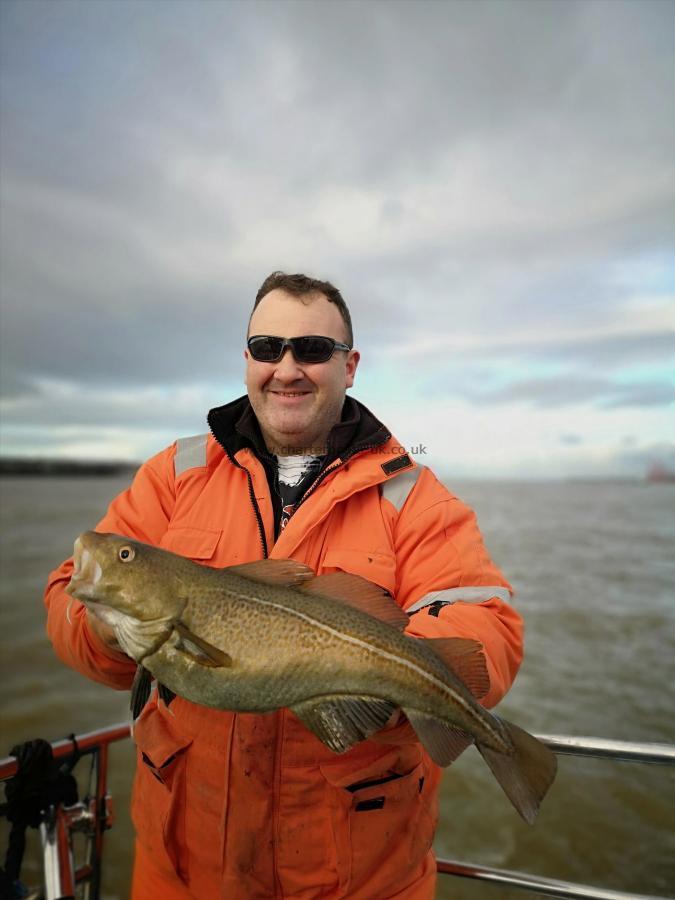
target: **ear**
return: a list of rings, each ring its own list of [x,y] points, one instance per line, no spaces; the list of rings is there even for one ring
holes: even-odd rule
[[[246,364],[244,372],[243,383],[246,387],[248,392],[248,383],[249,365],[248,365],[251,360],[250,355],[248,349],[244,349],[243,354]]]
[[[348,354],[346,362],[346,389],[353,385],[355,378],[355,374],[360,358],[360,352],[353,350]]]

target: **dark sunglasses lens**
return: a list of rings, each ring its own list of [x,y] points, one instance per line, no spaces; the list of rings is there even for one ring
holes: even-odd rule
[[[279,337],[267,337],[263,336],[254,338],[249,341],[249,350],[255,360],[269,362],[278,360],[280,356],[283,342]]]
[[[319,336],[308,336],[294,339],[293,344],[294,354],[299,361],[309,363],[317,363],[326,361],[331,357],[334,347],[334,343],[331,339]]]

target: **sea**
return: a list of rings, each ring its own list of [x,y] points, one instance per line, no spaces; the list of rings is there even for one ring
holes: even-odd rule
[[[499,714],[536,734],[556,734],[675,743],[675,484],[575,481],[506,483],[445,480],[451,490],[475,508],[489,551],[516,590],[515,602],[526,623],[526,657],[513,689],[499,706]],[[560,756],[559,773],[534,826],[522,823],[473,747],[444,773],[436,852],[441,857],[661,897],[675,897],[675,767]],[[58,661],[45,634],[42,592],[48,573],[71,553],[74,536],[98,522],[111,498],[128,485],[129,477],[10,477],[0,479],[1,544],[0,549],[0,626],[2,682],[0,757],[7,756],[13,744],[38,737],[53,740],[129,719],[127,695],[90,682]],[[111,747],[109,787],[114,799],[115,823],[105,837],[103,896],[108,900],[128,898],[133,843],[128,808],[134,761],[130,740]],[[527,895],[504,887],[451,876],[439,876],[438,900],[516,900]],[[34,885],[42,878],[35,834],[31,833],[24,866],[23,880]],[[0,827],[0,857],[4,857],[8,829]]]

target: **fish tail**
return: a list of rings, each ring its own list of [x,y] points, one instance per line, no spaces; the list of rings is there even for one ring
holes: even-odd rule
[[[522,818],[529,824],[533,824],[542,801],[554,779],[557,767],[556,755],[537,739],[530,734],[512,723],[500,719],[514,746],[514,751],[510,753],[498,752],[477,741],[476,746],[507,796]]]

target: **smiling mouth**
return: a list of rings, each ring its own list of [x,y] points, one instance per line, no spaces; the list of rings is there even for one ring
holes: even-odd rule
[[[301,397],[309,395],[310,391],[280,391],[276,390],[270,392],[275,395],[286,398],[294,398]]]

